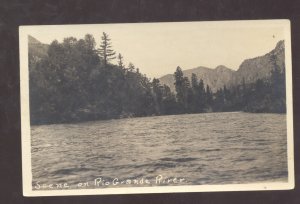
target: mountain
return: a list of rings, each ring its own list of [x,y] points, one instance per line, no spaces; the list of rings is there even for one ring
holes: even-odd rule
[[[224,85],[229,84],[233,77],[234,71],[222,65],[220,65],[213,69],[205,67],[200,67],[202,66],[192,69],[184,70],[183,72],[184,76],[188,77],[190,80],[191,78],[192,73],[195,73],[197,75],[198,79],[203,79],[204,84],[210,86],[213,92],[215,92],[219,89],[224,87]],[[161,84],[165,84],[169,86],[171,90],[171,91],[175,92],[174,78],[173,74],[169,74],[159,78]]]
[[[47,54],[48,51],[49,45],[45,44],[42,43],[35,38],[29,35],[28,36],[28,47],[29,63],[32,64],[36,63],[37,62],[49,54]],[[34,66],[28,66],[31,67],[36,67]]]
[[[28,43],[32,45],[33,44],[42,44],[42,43],[32,36],[30,35],[28,35]]]
[[[269,78],[274,67],[273,68],[273,63],[271,57],[273,54],[275,57],[275,62],[280,68],[282,71],[284,68],[285,50],[284,45],[284,41],[279,41],[274,49],[270,52],[262,56],[256,57],[257,58],[248,59],[244,60],[237,71],[235,73],[230,83],[232,85],[241,84],[244,79],[246,84],[247,83],[252,83],[256,81],[258,79],[265,79]]]
[[[214,69],[209,68],[200,66],[196,68],[185,70],[183,70],[183,74],[190,79],[193,72],[197,75],[198,79],[202,79],[205,85],[209,85],[212,91],[215,92],[219,89],[225,87],[223,86],[231,87],[242,83],[243,79],[247,83],[252,83],[259,79],[265,79],[269,78],[274,67],[271,56],[274,55],[277,64],[282,71],[284,68],[284,41],[279,41],[274,49],[270,52],[264,55],[255,58],[249,59],[244,60],[237,71],[228,68],[222,65],[218,66]],[[170,87],[171,91],[175,92],[175,88],[174,83],[175,82],[173,74],[169,74],[159,78],[161,84],[165,84]]]

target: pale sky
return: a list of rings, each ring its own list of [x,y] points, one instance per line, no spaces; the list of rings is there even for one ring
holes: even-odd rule
[[[27,26],[28,33],[43,43],[49,44],[55,39],[61,42],[63,38],[72,36],[78,39],[83,38],[86,33],[94,35],[98,48],[102,33],[105,32],[110,36],[113,48],[118,53],[122,53],[126,66],[130,61],[137,67],[139,67],[141,72],[149,77],[160,77],[166,74],[173,74],[178,65],[184,70],[201,66],[205,66],[210,68],[214,68],[219,65],[224,65],[236,71],[240,64],[246,59],[263,55],[275,48],[277,42],[286,38],[285,26],[289,23],[285,20],[280,20],[274,21],[267,20],[263,21],[242,21],[196,22],[166,23],[147,23],[125,24],[104,24],[44,26]]]

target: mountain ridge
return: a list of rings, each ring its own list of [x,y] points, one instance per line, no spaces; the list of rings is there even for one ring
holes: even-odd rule
[[[231,69],[223,65],[220,65],[214,68],[214,69],[202,66],[186,70],[183,70],[183,72],[184,76],[189,78],[190,80],[191,78],[192,73],[193,73],[197,75],[198,79],[202,79],[205,85],[209,85],[214,93],[215,92],[219,89],[223,88],[224,84],[227,84],[232,77],[234,70]],[[159,78],[159,79],[162,84],[165,84],[169,86],[172,92],[176,92],[175,91],[174,79],[173,74],[169,74]]]
[[[264,79],[269,78],[274,67],[272,63],[276,63],[282,71],[285,69],[284,60],[284,52],[285,50],[284,45],[284,41],[280,40],[276,45],[274,49],[267,53],[263,55],[252,58],[246,59],[244,60],[236,71],[227,67],[223,65],[219,65],[214,68],[210,68],[202,66],[199,66],[195,68],[184,70],[183,71],[184,76],[187,76],[191,81],[191,74],[194,73],[197,75],[198,79],[202,79],[205,85],[209,85],[213,93],[219,89],[225,86],[230,87],[238,85],[245,81],[245,83],[252,83],[259,79]],[[168,74],[159,78],[160,82],[170,87],[171,91],[175,92],[175,87],[173,74]],[[275,57],[275,62],[272,61],[271,57],[273,54]]]

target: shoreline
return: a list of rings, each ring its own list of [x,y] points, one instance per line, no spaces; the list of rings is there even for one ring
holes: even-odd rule
[[[155,117],[174,116],[187,115],[206,114],[210,114],[229,113],[239,113],[258,114],[273,114],[286,115],[287,113],[266,112],[254,112],[236,111],[225,111],[223,112],[211,112],[193,113],[174,114],[157,115],[145,116],[128,117],[118,118],[104,119],[90,120],[74,121],[55,123],[48,123],[34,124],[30,124],[30,127],[48,125],[60,125],[77,124],[88,123],[100,121],[105,121],[120,120],[127,119],[146,118]]]

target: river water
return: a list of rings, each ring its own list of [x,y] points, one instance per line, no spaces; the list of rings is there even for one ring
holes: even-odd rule
[[[33,189],[50,188],[50,184],[67,183],[67,188],[97,188],[118,186],[177,185],[225,184],[282,181],[287,181],[287,149],[286,114],[257,114],[238,112],[230,113],[214,113],[192,114],[148,117],[89,122],[73,124],[63,124],[31,126]],[[172,180],[164,183],[160,182],[166,178],[177,178],[176,182]],[[134,183],[135,180],[144,182]],[[144,183],[148,179],[150,183]],[[158,175],[161,180],[157,181]]]

